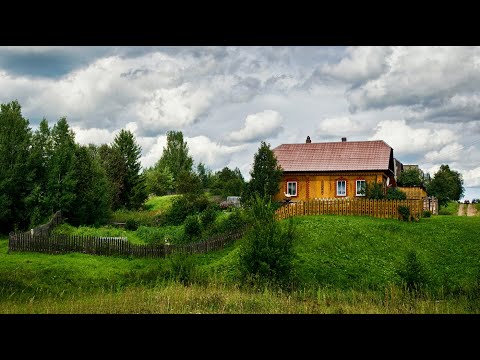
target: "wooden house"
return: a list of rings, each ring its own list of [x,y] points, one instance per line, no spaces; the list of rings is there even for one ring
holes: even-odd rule
[[[308,136],[306,142],[298,144],[284,144],[272,149],[283,171],[281,186],[274,199],[280,201],[289,198],[293,201],[304,201],[316,199],[335,198],[347,198],[364,197],[362,190],[367,182],[374,182],[381,183],[386,191],[387,186],[396,186],[393,151],[391,147],[382,140],[372,141],[347,141],[346,137],[339,142],[332,142],[312,143]]]

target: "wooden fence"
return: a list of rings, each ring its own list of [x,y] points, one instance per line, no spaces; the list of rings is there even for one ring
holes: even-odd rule
[[[418,219],[422,216],[423,204],[423,200],[384,200],[362,199],[322,199],[320,200],[311,200],[304,202],[291,203],[283,206],[276,211],[277,219],[283,219],[295,216],[332,214],[339,215],[352,215],[369,216],[381,218],[399,218],[398,207],[403,206],[409,207],[411,216]]]
[[[243,228],[231,233],[213,237],[202,242],[179,245],[167,245],[163,244],[147,245],[138,245],[129,243],[126,238],[114,238],[90,236],[68,235],[52,234],[47,237],[39,234],[34,236],[30,232],[22,233],[10,233],[9,238],[9,251],[38,252],[52,254],[61,254],[75,252],[97,255],[113,256],[117,255],[151,258],[161,258],[174,253],[194,254],[221,249],[226,245],[242,237],[247,228]]]

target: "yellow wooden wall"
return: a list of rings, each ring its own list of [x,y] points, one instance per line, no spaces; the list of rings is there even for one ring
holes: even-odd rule
[[[426,190],[420,187],[398,187],[398,189],[406,193],[407,197],[407,199],[422,199],[426,197],[427,195]]]
[[[304,201],[316,199],[331,198],[337,198],[336,193],[336,180],[343,179],[347,181],[347,190],[346,197],[352,198],[356,198],[356,179],[363,179],[370,183],[374,181],[385,184],[387,177],[383,172],[361,172],[349,173],[344,172],[340,173],[330,173],[319,175],[313,173],[309,174],[300,173],[296,174],[283,174],[280,190],[273,199],[279,201],[284,200],[284,192],[286,192],[286,185],[287,181],[297,181],[297,197],[292,197],[292,201]]]

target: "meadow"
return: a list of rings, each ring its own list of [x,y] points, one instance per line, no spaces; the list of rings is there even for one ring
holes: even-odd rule
[[[423,218],[418,222],[403,222],[399,220],[352,216],[325,215],[297,217],[292,220],[296,228],[294,269],[295,279],[289,288],[281,290],[267,286],[260,288],[242,286],[239,281],[238,262],[242,239],[220,251],[183,257],[174,256],[163,259],[142,259],[126,257],[107,257],[82,254],[53,255],[29,253],[8,253],[8,238],[0,238],[0,313],[269,313],[357,313],[480,313],[480,248],[477,243],[480,230],[480,217],[460,217],[452,215],[442,215]],[[408,252],[416,254],[424,284],[420,289],[407,290],[402,276]],[[134,241],[135,232],[127,233],[129,240]]]

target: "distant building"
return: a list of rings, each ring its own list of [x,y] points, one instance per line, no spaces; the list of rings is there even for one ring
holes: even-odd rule
[[[414,169],[420,172],[422,178],[424,177],[424,173],[419,167],[419,165],[414,164],[411,164],[407,165],[403,165],[403,171],[410,170]]]
[[[398,159],[394,158],[394,169],[395,179],[397,180],[401,173],[404,169],[403,165]]]

